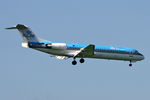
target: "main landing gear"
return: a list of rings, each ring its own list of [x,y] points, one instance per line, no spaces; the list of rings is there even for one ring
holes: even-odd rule
[[[77,64],[77,60],[76,62],[75,57],[73,61],[72,60],[72,65],[76,65]],[[82,58],[78,61],[80,61],[80,63],[84,63],[86,61]]]
[[[77,63],[76,59],[75,61],[74,59],[72,62],[72,65],[76,65]]]
[[[131,68],[132,64],[132,61],[130,59],[130,63],[129,65]]]
[[[82,58],[80,59],[80,63],[84,63],[85,60]]]

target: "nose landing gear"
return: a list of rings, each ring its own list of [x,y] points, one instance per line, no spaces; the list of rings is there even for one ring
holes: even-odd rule
[[[132,61],[130,59],[130,63],[129,65],[131,68],[132,64]]]

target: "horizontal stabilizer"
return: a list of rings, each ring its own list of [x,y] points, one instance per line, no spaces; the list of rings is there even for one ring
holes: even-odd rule
[[[17,29],[17,27],[10,27],[8,28],[4,28],[7,29]]]

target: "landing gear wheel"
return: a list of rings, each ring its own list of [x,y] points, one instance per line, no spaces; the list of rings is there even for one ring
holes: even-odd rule
[[[130,59],[130,63],[129,65],[131,68],[132,64],[132,61]]]
[[[72,61],[72,65],[76,65],[78,63],[75,61],[76,60]]]
[[[82,58],[80,59],[80,63],[84,63],[85,60]]]
[[[129,64],[130,68],[132,65],[133,64]]]

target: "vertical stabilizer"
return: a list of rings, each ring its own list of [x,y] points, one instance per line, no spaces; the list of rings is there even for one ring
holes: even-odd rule
[[[6,28],[7,29],[18,29],[18,30],[20,33],[22,37],[25,42],[31,41],[32,42],[37,42],[41,40],[34,34],[30,28],[24,25],[20,24],[17,25],[17,26]]]

